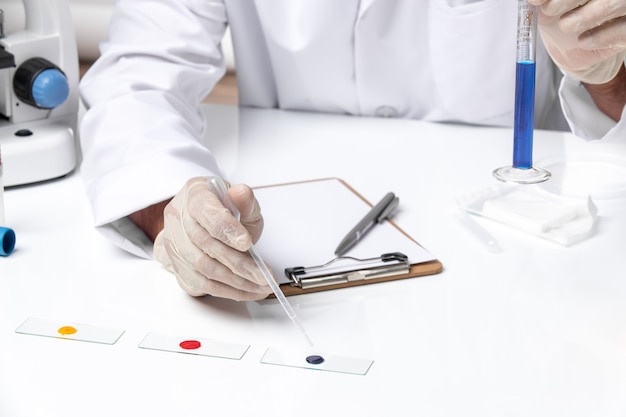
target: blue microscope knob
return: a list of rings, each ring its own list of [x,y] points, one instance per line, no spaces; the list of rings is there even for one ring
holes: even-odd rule
[[[70,88],[67,78],[61,69],[49,61],[43,58],[31,58],[20,65],[16,71],[13,81],[13,86],[15,93],[19,99],[26,103],[38,108],[47,109],[51,109],[59,106],[64,103],[69,96]]]

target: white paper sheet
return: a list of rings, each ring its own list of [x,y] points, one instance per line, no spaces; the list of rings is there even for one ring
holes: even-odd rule
[[[284,269],[297,266],[308,267],[323,265],[335,258],[334,251],[341,240],[366,214],[371,208],[368,204],[337,178],[320,180],[255,189],[255,194],[261,206],[265,222],[264,232],[256,247],[265,261],[269,264],[277,278],[283,283],[289,282],[284,273]],[[411,264],[435,260],[434,256],[412,240],[386,220],[374,226],[357,245],[344,255],[362,259],[378,257],[385,253],[400,252],[407,255]],[[400,195],[400,207],[403,199]]]

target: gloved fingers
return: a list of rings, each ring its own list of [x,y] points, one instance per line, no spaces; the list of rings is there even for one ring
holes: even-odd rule
[[[588,84],[603,84],[614,78],[624,64],[624,57],[626,49],[626,0],[593,0],[580,2],[571,0],[529,0],[529,3],[540,4],[539,21],[539,28],[546,48],[553,60],[561,69],[577,79]],[[563,15],[549,15],[546,13],[555,13],[565,11]],[[588,26],[592,27],[588,30],[583,30]],[[581,21],[586,23],[577,23]]]
[[[252,189],[244,184],[240,184],[231,187],[228,191],[230,198],[240,211],[241,217],[240,221],[248,231],[252,237],[252,241],[255,242],[259,239],[264,225],[263,219],[258,201],[255,197]]]
[[[248,278],[248,280],[258,286],[266,286],[267,284],[260,270],[250,255],[246,252],[239,251],[216,239],[203,227],[187,216],[183,216],[183,221],[185,234],[179,231],[174,231],[174,241],[182,241],[187,238],[191,244],[190,247],[197,248],[199,252],[184,256],[191,262],[192,259],[196,260],[196,266],[201,273],[206,276],[220,276],[225,275],[227,271],[238,276]],[[208,262],[202,255],[206,255],[212,260],[217,262]],[[225,270],[214,270],[219,265],[223,266]]]
[[[615,36],[608,36],[609,39],[622,39],[619,33],[623,33],[624,28],[620,31],[620,26],[624,24],[623,17],[626,16],[626,0],[529,0],[529,4],[540,6],[539,23],[548,25],[557,20],[559,30],[565,33],[570,34],[580,35],[590,30],[594,29],[602,31],[605,27],[612,27],[611,32],[616,31]],[[623,45],[623,43],[619,41],[610,46],[616,46]]]
[[[589,50],[601,50],[606,49],[613,50],[613,53],[609,53],[612,51],[607,51],[608,56],[613,55],[617,50],[626,48],[626,17],[622,15],[622,17],[614,19],[600,26],[587,31],[582,34],[579,39],[580,47]]]
[[[189,214],[210,233],[213,237],[238,250],[245,251],[249,249],[251,245],[259,239],[263,228],[263,220],[258,202],[251,188],[243,184],[239,184],[229,188],[228,192],[231,199],[239,211],[241,216],[239,220],[235,219],[230,212],[209,189],[195,189],[189,197]],[[207,210],[207,206],[212,208]]]
[[[175,261],[174,266],[178,283],[186,292],[193,296],[202,296],[208,294],[215,297],[225,298],[240,301],[251,301],[265,299],[271,291],[268,287],[263,287],[257,286],[245,279],[231,274],[217,274],[214,278],[210,278],[203,275],[200,272],[184,262],[179,263]]]
[[[268,286],[264,287],[257,285],[242,277],[235,275],[223,265],[198,250],[195,255],[199,258],[190,262],[188,258],[194,258],[189,252],[181,254],[173,243],[165,239],[164,247],[171,260],[171,264],[180,287],[192,296],[202,296],[208,294],[213,296],[241,301],[259,300],[265,298],[271,292]],[[204,275],[203,271],[211,271],[211,275]]]
[[[200,296],[208,294],[220,298],[225,298],[237,301],[258,301],[266,298],[268,294],[246,292],[215,281],[209,281],[205,280],[200,282],[207,284],[200,293],[194,294],[192,289],[188,288],[188,283],[176,276],[178,284],[189,294],[193,296]]]
[[[569,33],[581,34],[589,30],[600,27],[604,27],[604,25],[609,23],[613,24],[616,19],[620,19],[626,15],[626,5],[624,0],[592,0],[580,7],[574,9],[563,14],[560,20],[560,27],[564,32]],[[624,24],[623,22],[617,22],[617,25]]]
[[[589,3],[595,0],[528,0],[528,3],[532,5],[539,6],[541,10],[545,15],[550,16],[560,16],[566,13],[584,6]]]
[[[591,49],[582,48],[582,45],[578,42],[573,45],[570,41],[569,46],[563,46],[569,43],[565,43],[560,47],[553,46],[549,48],[549,52],[556,63],[562,65],[565,70],[570,70],[574,72],[581,70],[591,71],[595,68],[607,64],[607,60],[614,58],[619,69],[620,64],[623,64],[623,54],[624,48],[613,48]],[[549,28],[541,31],[545,39],[549,39]],[[620,55],[622,58],[620,63]]]
[[[247,252],[241,252],[211,237],[209,233],[191,218],[183,213],[183,227],[168,226],[173,217],[167,216],[165,222],[170,234],[170,239],[166,239],[166,250],[172,261],[174,269],[179,279],[194,281],[193,292],[203,291],[208,294],[217,295],[211,286],[211,282],[207,283],[204,280],[221,282],[244,292],[253,293],[268,294],[270,289],[256,264]]]
[[[231,248],[212,238],[212,246],[218,246],[217,251],[227,264],[222,263],[220,259],[216,259],[206,253],[192,242],[188,240],[188,236],[182,229],[170,227],[172,233],[169,238],[163,237],[163,244],[173,270],[181,287],[190,294],[196,296],[208,294],[215,296],[240,300],[261,299],[266,297],[271,291],[262,276],[259,279],[260,272],[249,255]],[[261,282],[260,284],[243,277],[250,277]]]
[[[210,191],[204,178],[190,180],[183,198],[187,204],[183,204],[180,213],[176,213],[176,203],[171,209],[175,211],[174,215],[166,215],[165,220],[167,227],[170,221],[174,222],[169,229],[175,246],[187,263],[192,265],[201,275],[247,292],[268,294],[270,290],[260,270],[247,251],[252,243],[251,237],[246,229],[223,205],[216,195]],[[237,200],[247,219],[251,219],[262,226],[262,221],[258,204],[248,186],[237,186],[235,195],[244,197]],[[166,214],[170,207],[165,208]],[[237,248],[243,244],[243,249]],[[233,249],[233,242],[237,243]]]
[[[242,243],[243,239],[236,237],[242,234],[250,239],[248,232],[232,215],[229,210],[214,206],[204,211],[193,207],[198,205],[197,198],[209,198],[214,195],[210,192],[206,195],[197,191],[203,188],[198,186],[189,190],[188,200],[197,201],[191,204],[190,210],[183,210],[180,216],[165,216],[166,227],[170,230],[172,239],[178,248],[189,252],[182,255],[188,262],[193,264],[205,277],[226,276],[226,271],[240,277],[245,277],[256,285],[266,286],[267,284],[261,272],[252,258],[246,251],[233,248],[229,244],[235,240]],[[196,217],[203,217],[205,211],[213,214],[213,218],[204,218],[208,225],[204,228],[196,219]],[[218,262],[202,262],[201,254],[205,254]],[[218,265],[226,266],[223,271],[212,271]],[[176,224],[169,227],[170,221],[180,222],[180,227]],[[166,206],[166,212],[170,209]],[[194,216],[193,210],[197,211]],[[246,249],[251,247],[247,244]]]
[[[210,236],[240,251],[247,251],[253,243],[251,235],[243,224],[231,214],[231,212],[226,208],[215,194],[209,190],[206,179],[200,179],[189,186],[186,198],[186,211],[191,219],[210,234]],[[194,242],[200,238],[194,238]],[[198,231],[198,227],[193,230]]]
[[[253,263],[251,272],[245,271],[245,276],[238,272],[239,268],[238,266],[234,268],[215,259],[210,256],[205,254],[198,259],[194,269],[207,279],[203,287],[205,292],[215,296],[223,296],[237,300],[260,299],[264,298],[272,291],[260,274],[260,270],[256,266],[248,253],[239,253],[236,260],[234,256],[229,258],[236,265],[238,260]],[[251,276],[255,277],[258,283],[250,279]]]

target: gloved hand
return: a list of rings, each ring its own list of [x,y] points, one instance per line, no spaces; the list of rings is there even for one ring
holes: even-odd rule
[[[604,84],[613,79],[624,64],[626,53],[626,0],[528,0],[529,4],[540,6],[539,11],[538,26],[547,50],[557,65],[575,78],[587,84]]]
[[[258,203],[249,187],[242,185],[233,186],[228,191],[231,198],[241,213],[241,222],[237,221],[231,213],[209,189],[205,178],[199,177],[189,180],[185,185],[164,209],[164,229],[158,234],[154,244],[154,254],[156,259],[175,275],[179,284],[185,291],[194,296],[209,295],[237,300],[256,300],[265,298],[271,291],[259,269],[247,251],[260,236],[263,226],[263,221]]]

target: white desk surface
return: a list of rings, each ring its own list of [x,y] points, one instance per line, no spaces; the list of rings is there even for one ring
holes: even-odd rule
[[[375,360],[367,375],[354,375],[261,364],[260,360],[267,347],[300,346],[303,342],[274,299],[251,304],[187,296],[156,262],[134,258],[113,246],[95,231],[79,174],[40,184],[9,189],[5,193],[7,224],[17,232],[17,248],[11,256],[0,259],[0,416],[20,417],[127,416],[325,416],[476,416],[485,417],[558,416],[626,416],[626,193],[603,190],[597,200],[600,218],[596,235],[568,249],[483,219],[478,220],[499,240],[504,252],[492,255],[476,242],[454,218],[455,197],[495,184],[490,171],[511,161],[512,137],[511,129],[463,127],[406,120],[374,119],[243,109],[211,105],[206,107],[213,128],[209,143],[219,136],[229,139],[215,148],[231,180],[257,185],[334,176],[343,178],[372,202],[390,190],[401,196],[401,206],[395,221],[444,263],[444,271],[439,275],[294,297],[289,300],[314,342],[334,354]],[[241,360],[232,360],[139,349],[138,345],[149,331],[251,345]],[[29,317],[125,329],[124,334],[113,346],[17,334],[16,328]],[[569,134],[536,131],[535,162],[585,155],[626,159],[624,148],[585,142]]]

